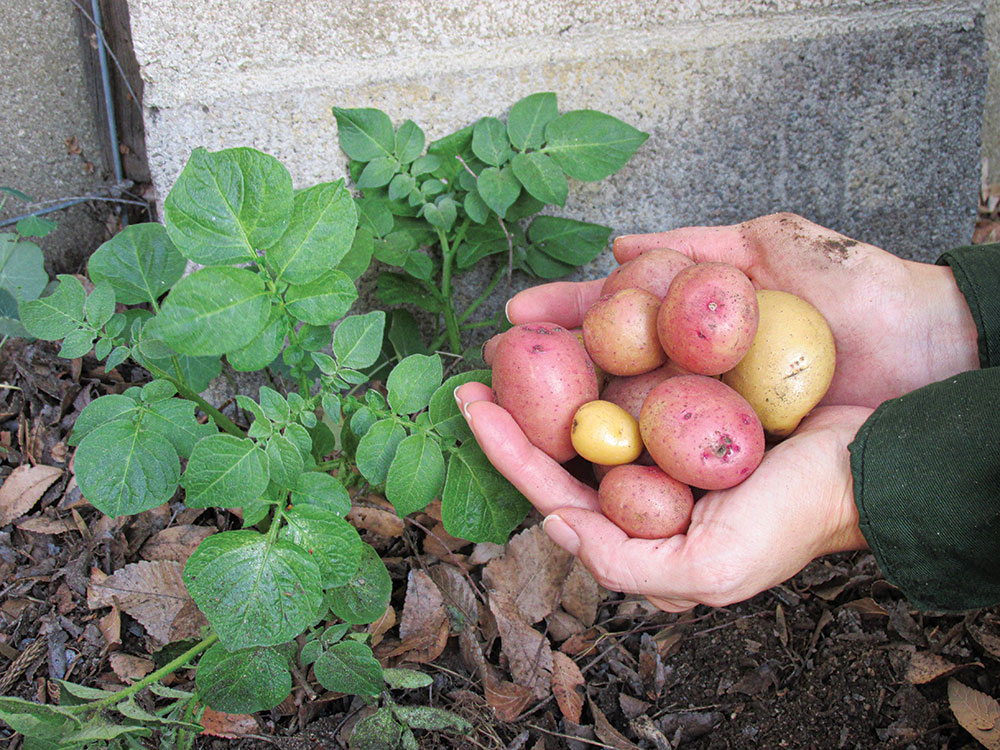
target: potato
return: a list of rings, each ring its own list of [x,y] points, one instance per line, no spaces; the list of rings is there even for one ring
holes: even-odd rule
[[[531,443],[559,462],[565,462],[576,455],[571,438],[573,415],[582,404],[598,399],[597,382],[592,363],[574,334],[562,327],[547,322],[515,326],[497,337],[492,354],[492,387],[496,402],[510,413]]]
[[[642,405],[647,395],[657,384],[670,377],[691,373],[670,361],[665,364],[648,372],[632,376],[609,376],[606,383],[601,391],[601,399],[608,401],[622,408],[638,421]]]
[[[591,358],[592,365],[594,364],[595,375],[597,379],[599,391],[604,388],[608,379],[610,376],[605,371],[595,364]],[[586,351],[582,328],[575,328],[570,330],[577,338],[584,350]],[[590,357],[589,352],[586,356]]]
[[[672,280],[680,270],[694,264],[693,260],[680,252],[667,248],[660,248],[648,251],[616,268],[609,276],[602,288],[602,295],[609,295],[625,288],[640,288],[651,292],[662,300],[665,296]]]
[[[658,312],[657,329],[660,343],[670,359],[692,372],[705,375],[718,375],[733,368],[749,348],[757,328],[757,301],[753,284],[741,270],[729,263],[701,263],[682,269],[674,278]]]
[[[632,462],[639,457],[643,449],[637,419],[620,407],[605,400],[595,400],[582,405],[576,412],[573,418],[571,433],[572,443],[577,453],[586,460],[603,465],[618,465]]]
[[[803,417],[819,403],[827,391],[834,375],[836,355],[833,335],[824,317],[813,305],[790,293],[772,290],[757,291],[759,318],[757,332],[747,353],[733,369],[723,375],[723,381],[742,395],[756,411],[766,433],[778,439],[792,433]]]
[[[666,357],[658,339],[656,322],[660,299],[650,292],[635,288],[626,288],[608,296],[602,297],[586,311],[583,322],[583,332],[586,349],[595,364],[611,375],[635,375],[650,371],[665,363]]]
[[[623,465],[612,468],[604,477],[599,486],[598,499],[601,512],[632,538],[655,539],[666,538],[687,531],[694,501],[691,489],[654,466]]]
[[[654,387],[645,400],[640,415],[640,431],[644,444],[658,466],[669,475],[686,484],[707,490],[722,489],[736,485],[748,477],[762,460],[765,444],[764,433],[759,419],[748,402],[734,390],[719,380],[703,375],[685,375],[667,379]]]

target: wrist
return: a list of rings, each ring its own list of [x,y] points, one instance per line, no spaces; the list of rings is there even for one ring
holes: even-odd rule
[[[921,264],[911,266],[915,279],[915,300],[926,312],[927,317],[922,332],[926,339],[927,383],[936,382],[966,371],[979,369],[979,352],[977,327],[967,301],[957,284],[952,269],[945,265]]]

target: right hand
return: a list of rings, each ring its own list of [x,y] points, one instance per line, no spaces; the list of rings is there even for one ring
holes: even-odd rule
[[[810,302],[825,316],[834,334],[837,362],[834,380],[821,404],[875,407],[883,401],[978,366],[977,331],[967,303],[956,284],[950,267],[904,260],[874,246],[851,239],[792,214],[774,214],[731,226],[682,228],[660,233],[620,236],[614,242],[614,255],[621,264],[650,249],[667,247],[680,251],[698,262],[723,261],[738,266],[758,288],[788,291]],[[575,283],[559,282],[527,289],[509,300],[507,316],[513,324],[546,321],[570,327],[578,325],[584,311],[599,297],[602,281]]]

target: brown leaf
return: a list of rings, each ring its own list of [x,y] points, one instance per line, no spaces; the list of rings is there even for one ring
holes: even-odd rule
[[[360,530],[368,531],[386,537],[401,537],[404,531],[404,522],[395,512],[373,507],[355,505],[346,516],[346,520]]]
[[[942,677],[951,675],[968,665],[957,665],[937,654],[926,651],[917,651],[912,654],[907,670],[906,679],[913,684],[925,684]]]
[[[485,696],[487,703],[492,709],[497,718],[506,722],[515,722],[532,699],[533,693],[531,689],[508,681],[500,680],[488,675],[485,681]]]
[[[1000,704],[993,698],[966,685],[951,677],[948,682],[948,691],[949,703],[958,723],[988,750],[1000,750]]]
[[[445,529],[443,523],[438,522],[428,530],[428,534],[423,539],[423,549],[424,553],[445,561],[450,561],[455,557],[458,550],[469,545],[468,541],[451,535]]]
[[[455,610],[462,617],[462,625],[467,628],[474,627],[480,622],[480,604],[472,585],[460,569],[452,565],[442,563],[431,567],[428,572],[441,593],[446,607]]]
[[[204,729],[202,734],[231,739],[238,739],[245,736],[258,733],[258,725],[252,715],[222,713],[206,707],[200,721]]]
[[[560,602],[562,608],[567,612],[575,617],[586,627],[592,626],[596,620],[597,612],[600,603],[606,598],[607,592],[599,586],[592,575],[578,558],[574,558],[572,565],[562,587]]]
[[[62,474],[62,470],[52,466],[38,465],[32,466],[25,464],[15,468],[0,487],[0,527],[5,526],[26,513],[34,506],[44,493]]]
[[[562,715],[575,723],[579,723],[584,703],[584,689],[585,681],[581,671],[575,661],[568,656],[560,652],[553,652],[552,692]]]
[[[470,564],[476,565],[485,564],[496,558],[503,556],[506,550],[506,546],[488,542],[483,542],[475,545],[471,554],[468,560]]]
[[[1000,638],[980,628],[969,626],[966,628],[972,637],[992,658],[1000,660]]]
[[[112,648],[121,646],[121,618],[120,611],[117,605],[113,604],[109,612],[98,620],[98,627],[108,647]]]
[[[888,613],[886,609],[871,597],[865,597],[841,605],[838,609],[851,609],[863,615],[869,615],[886,616]]]
[[[402,642],[396,653],[407,652],[407,660],[424,663],[432,662],[444,651],[449,635],[449,619],[441,592],[427,573],[420,570],[411,570],[408,577],[408,585],[401,618],[399,632]]]
[[[51,518],[41,515],[18,519],[15,523],[15,526],[23,531],[41,534],[57,535],[77,531],[79,530],[76,524],[72,519],[64,518]]]
[[[615,750],[639,750],[637,746],[631,742],[617,731],[611,724],[604,713],[595,704],[588,694],[588,702],[592,714],[594,718],[594,729],[598,739],[605,743],[609,747]]]
[[[381,642],[386,632],[396,625],[397,619],[395,610],[390,603],[388,604],[384,613],[379,619],[368,625],[366,630],[371,636],[371,647],[374,648]]]
[[[660,696],[666,683],[667,671],[659,650],[659,644],[647,633],[643,633],[640,639],[639,660],[639,676],[648,698],[655,699]]]
[[[172,560],[184,565],[190,555],[204,539],[217,532],[216,527],[187,524],[163,529],[148,539],[141,549],[140,555],[147,560]]]
[[[546,618],[547,633],[552,640],[557,643],[565,641],[574,635],[581,633],[585,629],[578,619],[561,609],[558,609]]]
[[[101,580],[92,576],[87,593],[88,608],[94,609],[112,605],[116,600],[122,610],[142,624],[150,635],[162,644],[171,642],[172,634],[179,629],[186,633],[198,630],[208,623],[194,605],[182,581],[182,565],[173,561],[144,561],[124,566],[114,574]]]
[[[537,622],[553,612],[558,605],[564,582],[574,558],[551,541],[540,526],[533,526],[516,535],[508,542],[506,555],[488,562],[482,574],[487,586],[515,608],[519,619],[529,624]]]
[[[491,596],[489,601],[490,609],[496,618],[501,640],[501,652],[508,660],[510,671],[516,683],[530,688],[539,700],[547,698],[551,690],[551,680],[553,665],[553,654],[548,639],[520,618],[517,608],[501,596]]]
[[[119,652],[110,654],[109,660],[113,671],[123,683],[130,684],[141,679],[153,671],[155,664],[152,660],[141,657]]]

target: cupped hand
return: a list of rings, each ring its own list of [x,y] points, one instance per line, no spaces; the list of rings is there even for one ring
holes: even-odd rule
[[[757,288],[784,290],[806,299],[821,311],[831,326],[837,350],[837,368],[823,405],[861,405],[870,407],[930,383],[979,366],[975,323],[948,267],[904,260],[876,247],[846,237],[792,214],[776,214],[729,226],[683,228],[660,233],[617,237],[613,253],[623,263],[652,248],[669,247],[686,254],[698,262],[723,261],[736,265],[749,276]],[[570,327],[579,326],[588,307],[599,297],[603,280],[579,283],[559,282],[527,289],[508,301],[507,314],[512,323],[547,321]]]
[[[615,591],[645,595],[655,605],[667,611],[684,611],[698,604],[723,606],[749,598],[796,575],[811,559],[830,553],[866,547],[852,495],[852,483],[847,446],[872,410],[861,407],[821,407],[807,418],[793,435],[767,452],[757,470],[737,487],[707,493],[696,502],[688,532],[660,540],[630,539],[598,511],[596,490],[571,476],[564,468],[530,443],[507,412],[492,402],[490,388],[471,382],[456,389],[457,400],[487,458],[545,515],[544,529],[556,543],[579,557],[601,585]]]

